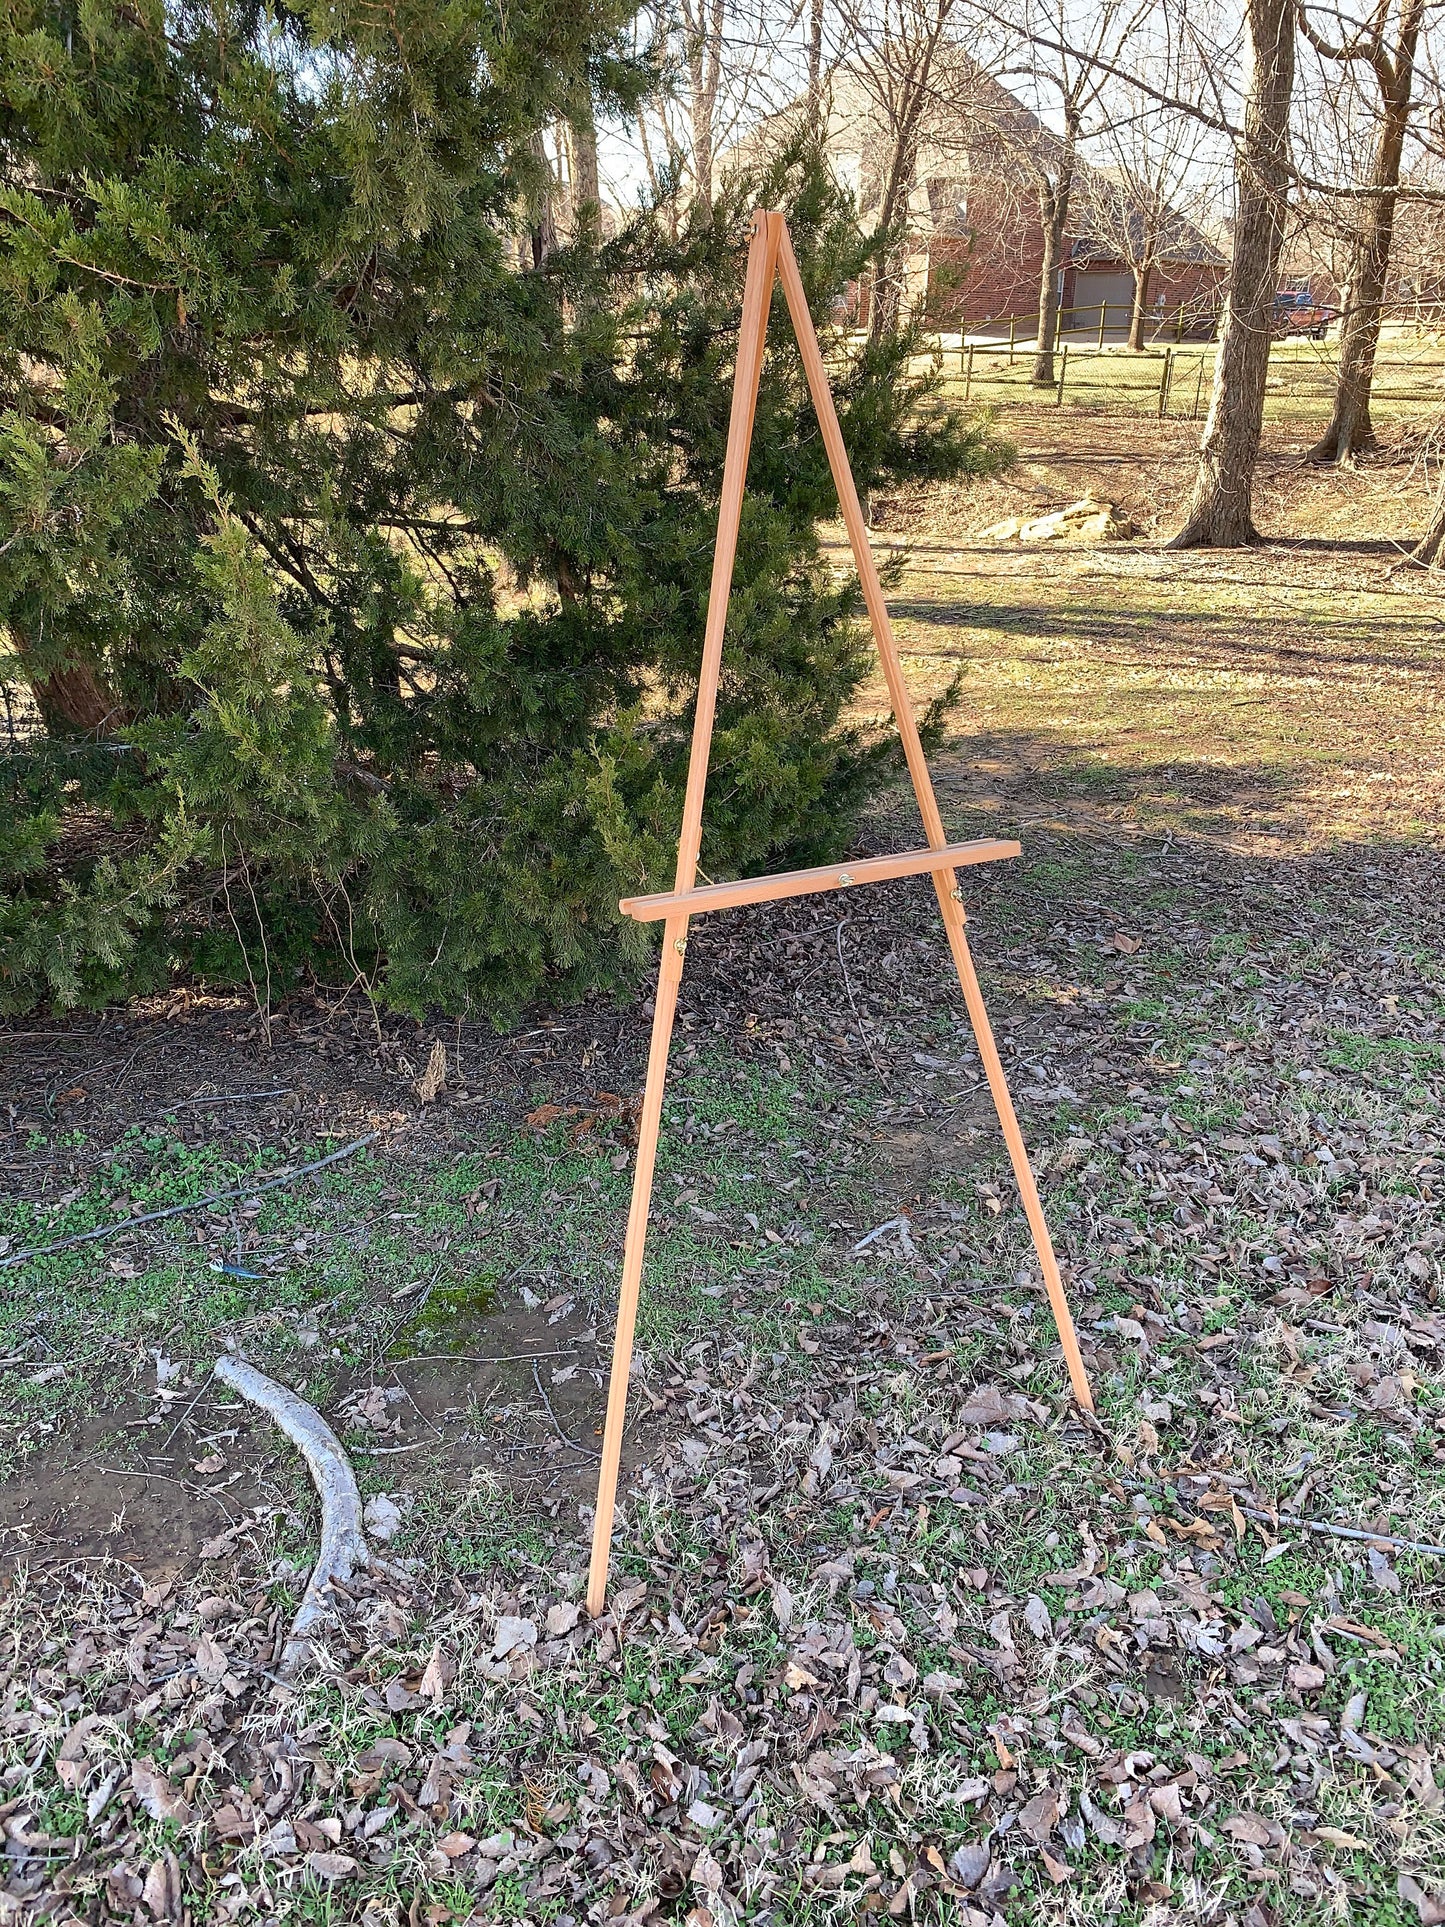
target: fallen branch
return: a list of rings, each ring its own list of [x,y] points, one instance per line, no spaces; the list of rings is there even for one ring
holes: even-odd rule
[[[1277,1531],[1281,1525],[1326,1536],[1437,1557],[1445,1557],[1445,1546],[1416,1541],[1388,1533],[1306,1518],[1292,1513],[1268,1510],[1242,1503],[1234,1493],[1230,1493],[1242,1516],[1271,1526]],[[1152,1490],[1169,1491],[1173,1482],[1161,1476],[1149,1478],[1120,1479],[1118,1483],[1126,1489],[1147,1493]]]
[[[360,1496],[348,1458],[333,1431],[309,1404],[241,1359],[225,1354],[215,1363],[215,1375],[267,1414],[302,1454],[318,1492],[321,1508],[321,1534],[317,1560],[281,1656],[278,1671],[286,1677],[312,1655],[311,1632],[331,1614],[330,1586],[333,1578],[345,1584],[357,1569],[371,1563],[362,1523]]]
[[[266,1190],[290,1183],[344,1159],[375,1140],[380,1133],[373,1131],[321,1158],[299,1167],[289,1167],[259,1182],[211,1192],[191,1201],[135,1216],[115,1223],[17,1252],[0,1260],[0,1269],[9,1269],[40,1255],[47,1255],[87,1242],[108,1238],[135,1228],[202,1208],[213,1203],[237,1199],[248,1199]]]
[[[1246,1517],[1270,1524],[1276,1528],[1283,1525],[1327,1536],[1381,1546],[1397,1551],[1405,1551],[1445,1558],[1445,1547],[1411,1540],[1391,1534],[1312,1520],[1288,1513],[1273,1513],[1241,1504],[1240,1511]]]

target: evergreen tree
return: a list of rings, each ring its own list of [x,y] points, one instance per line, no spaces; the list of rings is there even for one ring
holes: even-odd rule
[[[571,247],[535,246],[538,130],[601,109],[623,113],[643,79],[619,53],[627,0],[410,0],[266,6],[259,0],[0,0],[0,649],[9,738],[0,770],[0,1010],[101,1001],[190,970],[275,993],[301,968],[345,973],[397,1007],[509,1012],[542,989],[563,996],[633,971],[647,939],[618,921],[617,895],[670,877],[726,429],[746,207],[785,196],[810,297],[823,315],[871,258],[849,207],[805,152],[720,200],[676,242],[645,215],[605,242],[589,220]],[[816,527],[835,505],[781,303],[758,410],[703,853],[714,876],[840,848],[883,753],[840,719],[868,664],[854,597],[821,563]],[[993,466],[998,445],[936,411],[898,336],[873,343],[839,375],[845,430],[861,484]]]

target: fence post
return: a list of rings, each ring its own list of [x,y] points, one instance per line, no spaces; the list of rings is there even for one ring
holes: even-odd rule
[[[1012,367],[1014,363],[1016,324],[1016,317],[1011,316],[1009,323],[1009,358],[1008,367]]]
[[[1061,303],[1056,312],[1056,318],[1053,345],[1056,352],[1059,348],[1062,336],[1062,328],[1064,312],[1065,312]]]
[[[974,345],[970,344],[967,349],[963,400],[966,404],[970,399],[975,349]]]
[[[1056,406],[1061,408],[1064,391],[1068,360],[1069,344],[1065,343],[1062,347],[1060,355],[1060,362],[1056,398]]]
[[[1101,353],[1104,345],[1108,303],[1101,300],[1097,343],[1098,349]]]
[[[1168,347],[1164,359],[1164,364],[1161,374],[1157,413],[1160,420],[1164,419],[1167,411],[1169,390],[1172,380],[1174,350]]]

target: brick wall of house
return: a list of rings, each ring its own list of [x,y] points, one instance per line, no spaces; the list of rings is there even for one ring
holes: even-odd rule
[[[995,319],[1036,314],[1043,252],[1042,236],[1030,205],[1019,206],[1019,195],[1004,186],[995,190],[986,184],[969,189],[965,232],[934,235],[930,252],[929,315],[944,327],[975,326]]]
[[[1174,313],[1183,305],[1187,323],[1189,316],[1216,317],[1222,311],[1227,273],[1223,266],[1203,264],[1164,264],[1152,275],[1149,290],[1149,307]]]
[[[966,233],[934,235],[930,248],[928,309],[931,321],[945,329],[972,328],[1015,316],[1031,320],[1037,313],[1043,241],[1029,201],[1004,185],[992,191],[986,183],[969,191]],[[1149,308],[1175,314],[1182,301],[1188,318],[1209,316],[1222,304],[1225,269],[1215,265],[1165,264],[1151,276]],[[1127,272],[1124,264],[1091,258],[1089,268]],[[1073,267],[1065,268],[1063,298],[1066,307],[1072,299]]]

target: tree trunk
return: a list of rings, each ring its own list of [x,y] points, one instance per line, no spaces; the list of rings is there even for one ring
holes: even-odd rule
[[[1353,245],[1349,280],[1350,296],[1343,319],[1336,390],[1331,422],[1309,456],[1313,461],[1347,463],[1375,442],[1370,411],[1373,372],[1381,325],[1404,140],[1409,117],[1416,48],[1426,0],[1403,0],[1399,41],[1393,60],[1383,59],[1377,68],[1382,92],[1382,118],[1369,185],[1381,191],[1371,197]]]
[[[677,196],[675,191],[668,193],[664,199],[662,188],[663,183],[654,162],[647,130],[646,113],[639,113],[637,124],[639,139],[654,207],[659,207],[664,210],[670,236],[675,244],[679,238],[679,226]]]
[[[600,213],[600,186],[596,129],[590,92],[579,105],[571,124],[573,163],[573,228],[582,229],[589,221],[596,222]]]
[[[1170,547],[1236,547],[1257,539],[1252,520],[1252,487],[1262,430],[1278,270],[1289,188],[1288,125],[1295,66],[1296,0],[1247,0],[1246,12],[1251,56],[1242,141],[1237,160],[1237,213],[1224,321],[1196,480],[1185,523]]]
[[[556,248],[557,242],[554,209],[555,177],[542,130],[536,130],[530,138],[531,151],[538,165],[539,199],[530,236],[532,266],[539,269]]]
[[[1430,521],[1422,538],[1410,553],[1409,560],[1425,566],[1440,566],[1445,545],[1445,486],[1441,486]]]
[[[724,0],[700,0],[695,11],[684,3],[682,15],[689,81],[692,152],[696,205],[710,218],[713,209],[714,119],[721,70]]]
[[[1134,290],[1127,345],[1130,350],[1137,352],[1142,350],[1151,268],[1146,265],[1133,268]]]
[[[695,181],[696,201],[705,214],[711,215],[713,205],[712,188],[713,162],[711,105],[694,91],[692,112],[693,134],[693,162]]]
[[[1035,360],[1031,375],[1031,382],[1051,387],[1054,382],[1054,344],[1058,326],[1060,298],[1060,272],[1069,214],[1077,134],[1077,124],[1071,114],[1067,119],[1061,158],[1056,176],[1039,187],[1038,201],[1043,243]]]
[[[900,251],[906,249],[906,241],[889,240],[879,261],[874,282],[870,320],[870,340],[876,343],[892,330],[897,321],[902,301],[901,277],[905,266]],[[905,167],[905,159],[896,147],[881,205],[879,228],[886,235],[897,217],[897,206],[900,194],[900,175]],[[911,190],[911,167],[907,167],[906,199]]]
[[[916,171],[919,132],[927,82],[926,68],[921,85],[905,94],[880,204],[879,230],[886,238],[902,214],[905,223]],[[870,320],[870,339],[876,343],[896,325],[901,306],[904,260],[899,257],[899,248],[906,255],[906,236],[901,243],[889,241],[876,275]]]
[[[818,131],[821,121],[821,100],[824,0],[809,0],[809,18],[807,48],[808,70],[808,108],[810,129]]]
[[[96,667],[76,660],[48,672],[40,672],[34,665],[31,648],[25,635],[13,623],[8,626],[12,643],[28,674],[30,689],[49,735],[63,737],[87,735],[106,738],[130,719],[119,697],[108,687]]]

